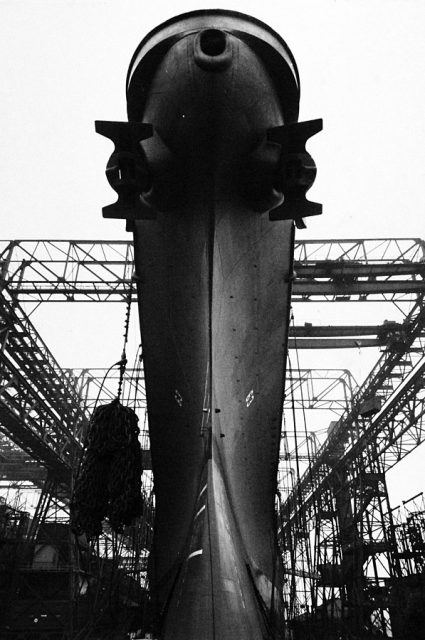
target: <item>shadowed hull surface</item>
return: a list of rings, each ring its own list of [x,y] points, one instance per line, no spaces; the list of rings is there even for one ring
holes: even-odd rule
[[[239,235],[233,210],[226,224],[224,215],[214,234],[222,238],[215,251],[211,323],[212,347],[212,364],[210,377],[208,266],[208,237],[202,247],[197,236],[198,253],[190,251],[191,260],[178,266],[171,257],[179,254],[176,239],[167,224],[160,251],[155,250],[156,233],[149,234],[146,228],[158,227],[158,221],[144,221],[137,224],[136,249],[140,288],[142,330],[157,510],[153,551],[153,578],[161,610],[167,609],[167,624],[174,637],[214,638],[213,625],[224,626],[218,638],[234,637],[232,620],[242,628],[247,638],[258,636],[251,614],[258,611],[258,596],[270,607],[272,587],[279,593],[281,576],[277,564],[274,511],[284,372],[283,367],[286,338],[286,322],[292,234],[290,222],[268,222],[267,216],[252,215],[251,235],[243,255],[233,253],[233,234]],[[168,252],[161,250],[167,237],[171,245]],[[188,248],[188,237],[182,240],[181,253]],[[173,627],[175,619],[179,620],[180,635]],[[197,635],[187,635],[198,624]],[[209,396],[210,383],[213,390],[212,403]]]
[[[259,56],[243,40],[228,32],[226,42],[231,62],[221,70],[206,70],[193,61],[196,33],[180,38],[163,57],[149,81],[141,119],[154,125],[155,135],[141,144],[152,172],[152,188],[144,199],[156,217],[135,222],[135,254],[156,501],[156,516],[150,573],[160,635],[165,640],[224,640],[269,638],[283,636],[281,595],[282,574],[276,540],[275,505],[293,248],[293,221],[269,221],[268,209],[276,196],[272,183],[278,157],[275,145],[264,142],[267,130],[284,123],[284,110],[274,84]]]

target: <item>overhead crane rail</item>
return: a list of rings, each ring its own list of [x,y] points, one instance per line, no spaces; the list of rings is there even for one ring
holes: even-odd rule
[[[401,302],[414,300],[417,295],[425,292],[425,246],[423,240],[415,238],[347,240],[316,240],[296,241],[295,248],[293,297],[294,302],[321,301],[373,301],[392,300]],[[131,241],[51,240],[0,240],[0,282],[7,284],[12,294],[21,301],[43,302],[74,301],[86,302],[105,301],[123,302],[126,298],[133,270],[133,247]]]

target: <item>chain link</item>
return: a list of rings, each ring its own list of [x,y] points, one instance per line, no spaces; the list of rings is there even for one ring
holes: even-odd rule
[[[124,324],[124,341],[120,364],[120,373],[117,396],[118,400],[120,400],[122,391],[123,381],[127,363],[126,351],[126,347],[128,340],[130,317],[132,300],[133,284],[133,278],[132,276],[130,283],[127,295],[126,312]]]

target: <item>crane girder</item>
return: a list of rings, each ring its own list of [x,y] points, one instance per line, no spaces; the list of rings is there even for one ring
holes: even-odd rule
[[[425,291],[424,242],[419,239],[396,239],[358,240],[316,240],[296,241],[295,248],[293,298],[294,302],[319,301],[362,301],[385,300],[410,301]],[[0,241],[0,280],[7,284],[10,290],[19,301],[48,302],[71,301],[88,302],[92,301],[119,302],[126,300],[133,270],[133,242],[123,240],[117,241],[16,240],[12,241]]]

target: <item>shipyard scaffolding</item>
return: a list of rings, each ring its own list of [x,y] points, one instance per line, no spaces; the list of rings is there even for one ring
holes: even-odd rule
[[[389,501],[385,473],[424,441],[425,361],[424,353],[425,327],[424,296],[420,296],[402,324],[390,323],[380,329],[381,357],[363,384],[355,390],[339,418],[330,423],[326,439],[320,447],[313,446],[306,436],[303,442],[296,443],[290,456],[291,439],[287,431],[283,433],[284,463],[281,467],[281,491],[284,495],[279,504],[281,548],[286,564],[290,568],[285,597],[288,619],[296,637],[332,638],[413,637],[412,624],[404,606],[411,596],[408,581],[402,579],[400,542],[397,538],[393,511]],[[308,466],[302,473],[299,466],[307,452]],[[287,397],[295,393],[293,380],[287,390]]]
[[[288,628],[294,638],[413,638],[423,623],[425,544],[423,497],[418,495],[395,510],[390,504],[385,473],[422,443],[424,406],[425,273],[424,242],[418,239],[370,239],[296,242],[295,251],[293,302],[295,320],[301,304],[309,321],[302,325],[291,324],[277,503],[280,545],[286,574],[284,598]],[[142,368],[127,369],[125,376],[126,393],[140,419],[145,508],[143,517],[120,538],[107,529],[96,544],[74,538],[68,526],[73,474],[82,453],[89,415],[98,402],[109,402],[114,398],[119,372],[105,368],[61,369],[31,321],[33,311],[46,302],[126,302],[132,275],[133,249],[131,242],[37,240],[0,242],[1,303],[0,402],[0,520],[2,580],[1,634],[10,640],[93,638],[113,622],[124,633],[148,627],[145,620],[131,616],[145,607],[148,588],[146,574],[154,504]],[[381,356],[361,386],[347,369],[301,367],[299,356],[315,349],[378,347]],[[327,302],[351,304],[358,302],[387,302],[398,307],[400,320],[376,324],[314,324],[314,306]],[[318,414],[330,417],[326,427],[316,428]],[[35,505],[28,507],[29,496],[36,495]],[[112,594],[111,583],[120,585]]]
[[[85,399],[76,377],[61,369],[20,304],[7,287],[3,287],[0,296],[0,332],[1,338],[0,361],[1,382],[0,407],[0,555],[1,575],[0,636],[6,640],[58,640],[81,637],[93,637],[115,628],[129,632],[142,627],[141,617],[147,605],[147,558],[152,528],[153,499],[151,474],[145,460],[143,495],[143,514],[132,526],[126,527],[122,535],[115,534],[106,524],[102,535],[96,540],[88,540],[84,535],[75,537],[69,528],[69,507],[75,473],[84,445],[90,407]],[[144,423],[141,432],[142,446],[147,449],[147,429]],[[124,393],[131,382],[129,378],[124,384]]]

